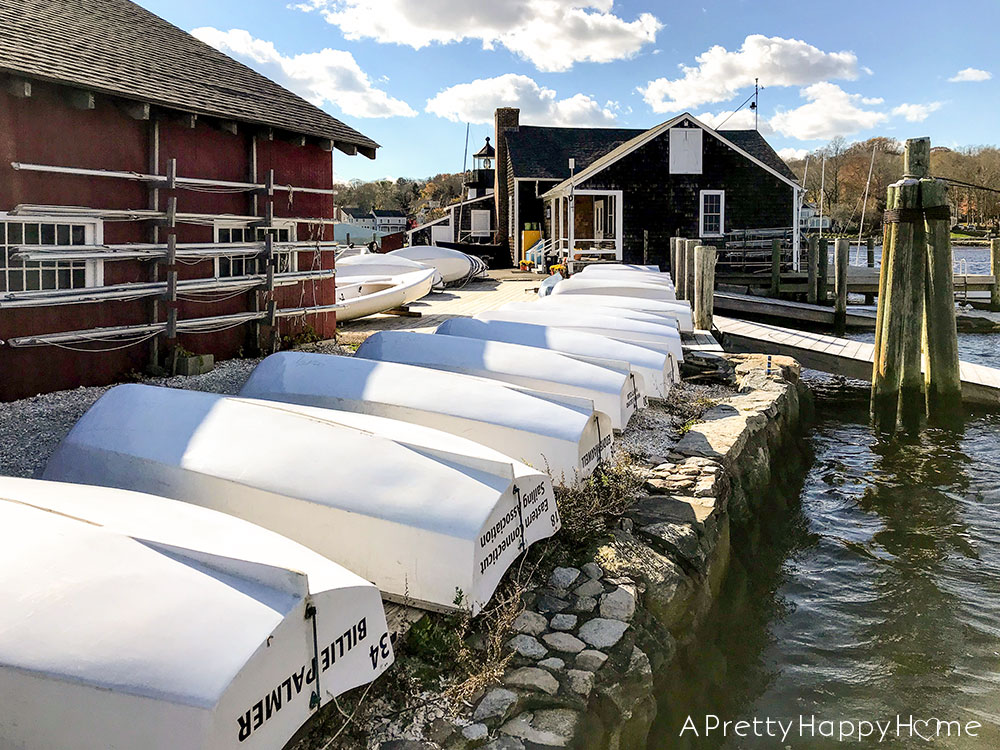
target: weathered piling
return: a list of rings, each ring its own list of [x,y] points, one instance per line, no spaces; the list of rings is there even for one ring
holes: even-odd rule
[[[771,273],[770,296],[776,298],[780,295],[781,254],[781,242],[777,239],[772,240],[771,265]]]
[[[925,290],[924,327],[926,339],[925,384],[928,416],[945,415],[961,404],[961,385],[954,299],[953,261],[950,234],[950,213],[946,182],[932,179],[920,179],[920,189],[926,237],[927,276]]]
[[[1000,239],[993,239],[991,242],[990,264],[992,274],[994,278],[994,284],[991,291],[991,310],[996,311],[1000,311]]]
[[[875,241],[873,237],[868,237],[866,245],[867,256],[866,259],[868,268],[874,268],[875,264],[875,254],[874,250],[875,246]],[[874,294],[870,293],[865,293],[864,298],[865,305],[870,305],[874,304]]]
[[[818,238],[814,236],[808,238],[807,251],[807,276],[808,280],[807,289],[807,302],[811,304],[816,304],[817,300],[818,270]]]
[[[819,238],[817,252],[817,302],[824,305],[828,304],[829,268],[829,251],[827,239]]]
[[[900,423],[908,432],[918,427],[923,413],[935,419],[960,413],[961,395],[955,316],[947,189],[943,182],[929,179],[930,139],[908,139],[904,153],[904,178],[888,189],[872,383],[872,415],[877,429],[892,433]]]
[[[685,272],[686,278],[685,283],[686,299],[691,302],[694,302],[695,275],[695,249],[700,243],[696,240],[689,239],[685,241]]]
[[[678,276],[677,269],[677,237],[669,237],[669,271],[676,286]]]
[[[648,229],[643,229],[643,264],[645,265],[649,264],[649,233]]]
[[[673,279],[675,287],[675,294],[678,300],[682,300],[686,299],[685,291],[686,277],[686,271],[685,267],[686,255],[685,251],[686,239],[679,237],[675,239],[675,252],[677,264],[676,269],[677,269]]]
[[[849,255],[850,251],[850,239],[837,239],[835,247],[835,302],[834,321],[836,335],[842,336],[846,329],[847,296]]]
[[[698,245],[695,249],[695,276],[693,314],[694,329],[707,330],[712,330],[714,299],[714,289],[716,250],[713,246],[706,246]]]

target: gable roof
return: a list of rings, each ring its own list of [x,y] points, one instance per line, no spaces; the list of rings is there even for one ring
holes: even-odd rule
[[[372,159],[378,144],[295,94],[134,3],[124,0],[0,0],[0,71],[203,115],[270,127],[333,141],[338,146],[356,147]]]
[[[702,123],[688,113],[684,113],[645,131],[633,131],[639,133],[589,163],[585,168],[575,173],[572,178],[565,179],[545,193],[546,196],[567,190],[571,183],[575,185],[580,184],[613,163],[661,135],[675,125],[682,123],[698,127],[727,145],[792,187],[799,188],[796,176],[780,159],[770,146],[757,131],[715,131]],[[745,149],[737,141],[758,152],[764,159]],[[731,134],[736,134],[735,139],[729,138]]]
[[[372,213],[375,217],[384,218],[406,218],[406,213],[400,210],[392,209],[377,209],[372,211]]]
[[[562,180],[569,176],[568,158],[574,158],[577,172],[583,169],[604,154],[646,131],[635,129],[585,128],[522,126],[517,129],[504,131],[510,159],[516,178]]]

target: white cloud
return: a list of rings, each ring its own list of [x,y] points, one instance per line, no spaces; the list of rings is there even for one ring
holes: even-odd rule
[[[499,45],[528,60],[542,71],[565,71],[578,62],[607,62],[632,57],[646,44],[652,43],[663,24],[651,13],[642,13],[635,20],[629,21],[613,13],[614,0],[430,0],[418,3],[412,0],[306,0],[293,6],[299,10],[320,12],[329,23],[338,26],[348,40],[371,38],[379,42],[406,45],[418,49],[434,43],[446,44],[468,40],[479,40],[486,50]]]
[[[921,122],[927,119],[930,114],[938,110],[943,106],[942,102],[931,102],[924,104],[915,104],[905,103],[895,107],[892,111],[893,116],[903,116],[907,122]]]
[[[734,114],[732,110],[715,113],[706,112],[696,115],[697,119],[713,129],[719,130],[721,124],[721,130],[742,129],[755,129],[755,121],[753,110],[743,109]],[[764,118],[759,118],[756,125],[761,134],[766,136],[774,132],[769,122]]]
[[[328,103],[336,105],[341,111],[356,117],[379,118],[398,116],[414,116],[418,113],[406,103],[374,87],[369,77],[359,66],[350,52],[329,49],[287,57],[281,54],[271,42],[257,39],[245,30],[235,29],[223,31],[208,26],[191,30],[193,35],[219,50],[236,58],[318,106]]]
[[[739,50],[731,51],[717,45],[696,57],[697,66],[681,66],[682,76],[675,79],[659,78],[638,89],[655,113],[675,112],[709,103],[729,100],[742,88],[753,85],[756,77],[765,86],[802,86],[834,78],[855,79],[858,75],[858,62],[855,53],[844,51],[827,53],[801,40],[751,35],[746,37]]]
[[[800,160],[805,158],[809,152],[809,149],[803,148],[786,147],[778,150],[777,153],[785,162]]]
[[[862,104],[869,105],[878,105],[884,103],[884,98],[880,97],[862,97],[861,100]]]
[[[800,93],[808,102],[797,108],[775,114],[770,121],[775,130],[786,136],[801,140],[830,139],[839,135],[844,136],[874,127],[886,121],[889,116],[882,112],[864,109],[863,97],[845,92],[838,85],[828,82],[819,82],[802,89]]]
[[[520,120],[525,124],[540,124],[556,126],[595,126],[612,124],[616,117],[609,106],[602,107],[594,98],[581,93],[559,100],[556,91],[539,86],[531,77],[515,74],[506,74],[494,78],[480,79],[452,86],[440,92],[427,102],[426,111],[449,120],[484,124],[493,122],[496,107],[520,107]]]
[[[949,82],[980,82],[992,79],[992,73],[985,70],[970,67],[959,71],[955,76],[948,79]]]

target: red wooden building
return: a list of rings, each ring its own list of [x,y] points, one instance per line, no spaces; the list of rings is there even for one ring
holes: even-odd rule
[[[334,150],[375,158],[376,143],[296,95],[127,0],[0,0],[0,341],[0,401],[63,388],[110,383],[185,351],[223,358],[270,349],[281,335],[292,335],[308,326],[326,338],[335,328],[332,230]]]

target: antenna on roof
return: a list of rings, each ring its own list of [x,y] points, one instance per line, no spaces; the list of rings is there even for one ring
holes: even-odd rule
[[[760,88],[759,85],[759,78],[755,78],[755,86],[754,99],[749,108],[754,111],[755,121],[755,130],[759,130],[758,123],[758,115],[759,93]]]

